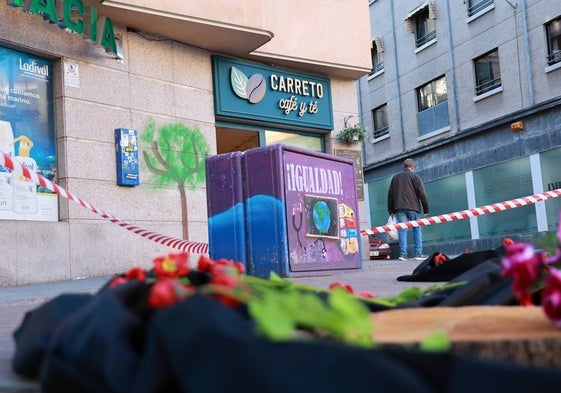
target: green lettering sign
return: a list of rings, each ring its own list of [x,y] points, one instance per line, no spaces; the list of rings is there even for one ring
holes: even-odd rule
[[[79,15],[84,16],[85,14],[85,6],[81,0],[66,0],[64,3],[64,24],[71,30],[78,34],[82,35],[84,32],[84,23],[83,18],[72,19],[72,12],[78,13]]]
[[[94,7],[86,7],[83,0],[62,0],[63,6],[58,11],[64,15],[59,16],[57,13],[57,0],[8,0],[8,5],[12,7],[19,7],[30,13],[42,15],[47,20],[51,23],[58,24],[76,33],[87,37],[86,27],[89,27],[89,39],[104,48],[108,52],[118,55],[117,46],[113,24],[111,19],[107,17],[98,18],[98,10]],[[89,22],[87,26],[85,20],[86,15],[89,14]],[[63,24],[59,24],[59,19],[63,21]]]
[[[108,51],[117,54],[117,49],[115,35],[113,25],[111,19],[105,17],[104,20],[103,31],[101,39],[100,45]]]
[[[94,42],[98,42],[97,37],[98,32],[97,31],[97,9],[96,9],[92,7],[90,10],[90,29],[89,27],[90,33],[90,39]]]
[[[57,23],[56,5],[54,0],[32,0],[30,11],[35,14],[39,14],[44,16],[48,16],[51,23]]]

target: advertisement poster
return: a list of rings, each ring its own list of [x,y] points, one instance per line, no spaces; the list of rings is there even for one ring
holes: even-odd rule
[[[52,62],[39,57],[0,47],[0,151],[24,166],[54,182],[56,174],[56,157],[54,124],[53,119]],[[58,200],[57,195],[20,175],[15,174],[5,167],[0,166],[0,219],[9,220],[58,221]]]
[[[313,155],[299,154],[295,152],[284,151],[285,198],[288,227],[288,238],[290,257],[290,269],[296,271],[355,268],[359,267],[361,262],[359,225],[354,170],[353,165],[348,163]]]

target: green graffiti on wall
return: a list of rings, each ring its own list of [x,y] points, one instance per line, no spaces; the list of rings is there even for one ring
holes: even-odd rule
[[[205,182],[205,160],[210,155],[210,150],[206,140],[198,127],[175,123],[165,124],[158,127],[153,119],[149,118],[146,123],[140,139],[151,146],[142,151],[147,168],[153,175],[153,180],[157,187],[176,184],[181,198],[183,239],[189,239],[188,232],[188,215],[186,187],[193,189]]]

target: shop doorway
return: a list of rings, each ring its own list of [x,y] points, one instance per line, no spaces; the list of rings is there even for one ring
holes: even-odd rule
[[[325,139],[323,134],[280,131],[276,130],[244,130],[226,127],[217,127],[216,132],[217,154],[239,151],[242,152],[255,147],[264,146],[281,143],[286,145],[299,147],[320,152],[325,152]]]
[[[243,130],[221,127],[217,127],[216,132],[217,153],[219,154],[236,151],[243,151],[260,146],[259,137],[259,131],[253,131]]]

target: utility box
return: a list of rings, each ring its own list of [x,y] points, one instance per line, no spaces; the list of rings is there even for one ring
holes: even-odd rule
[[[123,128],[115,129],[116,168],[117,185],[121,186],[139,186],[139,169],[138,148],[137,131],[135,130]]]
[[[336,271],[362,269],[362,245],[360,236],[354,160],[279,144],[251,149],[244,152],[225,153],[210,157],[206,160],[209,243],[209,252],[212,259],[228,259],[245,263],[247,275],[268,278],[271,271],[282,277],[314,275]]]

